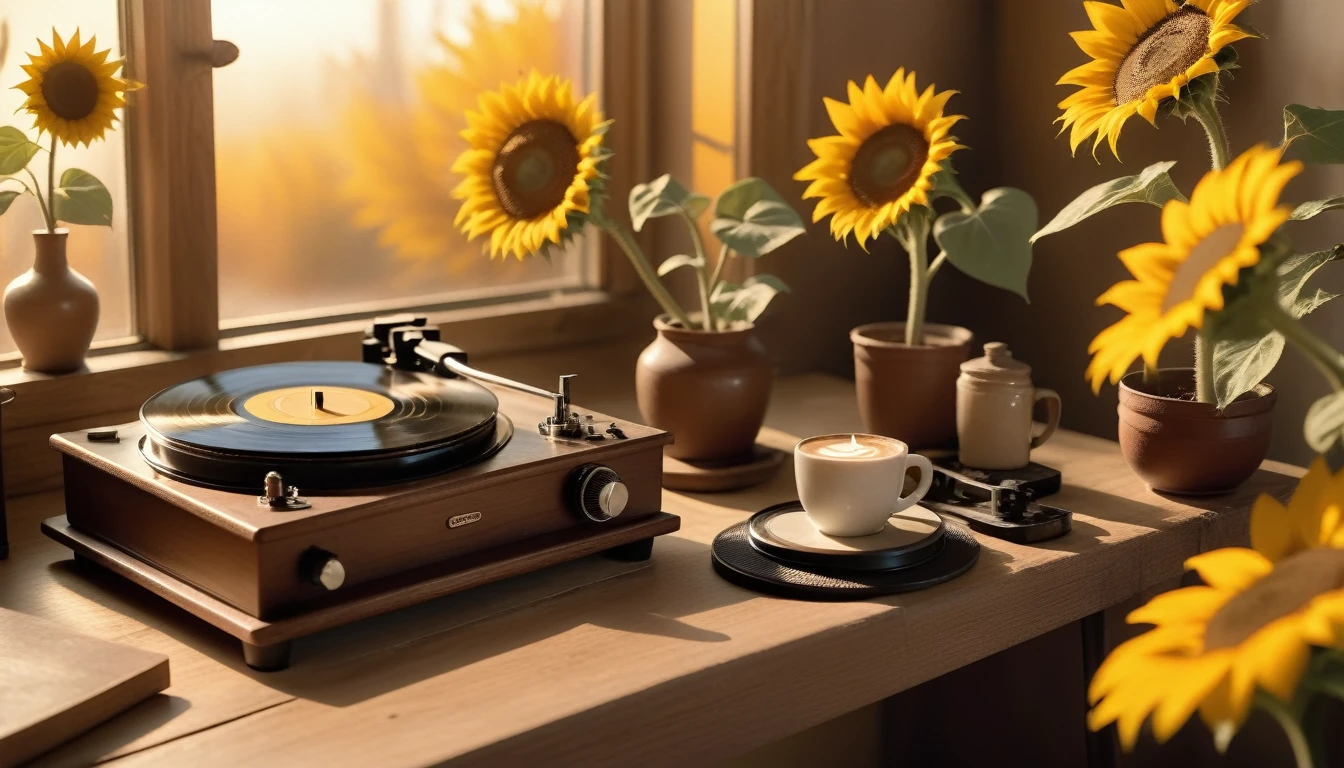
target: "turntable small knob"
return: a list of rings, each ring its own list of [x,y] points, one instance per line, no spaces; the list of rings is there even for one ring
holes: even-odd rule
[[[628,504],[629,494],[628,490],[618,474],[610,468],[602,465],[588,464],[577,469],[572,477],[569,494],[569,501],[576,511],[592,521],[603,522],[620,515]]]
[[[316,548],[310,548],[304,552],[300,559],[300,570],[303,578],[312,583],[329,591],[334,591],[342,586],[346,576],[344,567],[335,554]]]

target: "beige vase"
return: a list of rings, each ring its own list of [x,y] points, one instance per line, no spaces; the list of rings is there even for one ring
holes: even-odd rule
[[[772,381],[772,365],[751,324],[724,332],[689,330],[670,324],[666,315],[653,321],[659,335],[641,354],[636,365],[636,391],[639,408],[647,424],[672,433],[676,442],[664,449],[668,457],[693,461],[728,460],[750,456],[765,415]]]
[[[35,255],[33,267],[10,283],[4,293],[4,314],[9,331],[23,358],[23,366],[29,370],[52,374],[68,373],[82,368],[97,326],[99,311],[99,297],[91,282],[69,266],[66,255],[67,229],[59,228],[52,232],[34,231]]]

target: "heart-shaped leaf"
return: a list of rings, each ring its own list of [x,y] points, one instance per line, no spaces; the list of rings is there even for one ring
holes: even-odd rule
[[[85,171],[75,168],[69,168],[62,174],[59,187],[55,192],[55,219],[72,224],[111,226],[112,222],[113,205],[110,193],[98,179]]]
[[[988,284],[1009,290],[1027,299],[1027,280],[1032,260],[1031,237],[1038,224],[1036,203],[1028,193],[1015,188],[995,188],[985,193],[978,208],[970,213],[959,211],[946,214],[937,220],[934,230],[935,239],[953,265],[970,276]]]
[[[1253,388],[1267,377],[1280,359],[1286,343],[1284,337],[1265,322],[1253,306],[1242,303],[1251,301],[1248,297],[1240,297],[1211,318],[1210,334],[1214,342],[1213,361],[1216,407],[1222,409]],[[1276,269],[1277,288],[1276,301],[1295,318],[1301,318],[1333,299],[1336,295],[1322,290],[1303,296],[1307,281],[1320,267],[1344,255],[1344,249],[1336,249],[1288,256]]]
[[[756,321],[776,295],[790,290],[779,278],[769,275],[756,275],[748,278],[742,285],[722,281],[711,296],[711,311],[720,327],[735,323]]]
[[[657,269],[657,275],[664,276],[680,267],[691,266],[698,269],[703,268],[705,263],[703,259],[697,256],[693,256],[684,254],[679,254],[668,258],[661,263]]]
[[[768,254],[807,231],[805,225],[792,207],[781,201],[762,199],[750,206],[740,220],[728,217],[716,218],[711,224],[711,232],[732,250],[744,256],[759,257]]]
[[[39,145],[29,140],[23,132],[12,126],[0,127],[0,175],[11,175],[22,171],[33,157],[40,149]]]
[[[1344,440],[1344,392],[1336,392],[1319,399],[1309,408],[1304,423],[1304,433],[1306,441],[1313,450],[1320,454],[1326,454]]]
[[[1174,199],[1186,202],[1185,198],[1170,177],[1169,172],[1175,161],[1154,163],[1137,175],[1122,177],[1090,188],[1067,205],[1043,228],[1031,237],[1033,243],[1039,238],[1065,230],[1098,213],[1116,205],[1127,203],[1146,203],[1159,207]]]
[[[1307,220],[1327,211],[1344,208],[1344,195],[1303,203],[1296,207],[1290,216],[1291,220],[1299,221]]]
[[[5,190],[0,192],[0,216],[6,212],[13,202],[21,193],[15,190]]]
[[[696,218],[706,210],[710,202],[708,197],[688,190],[668,174],[664,174],[648,184],[638,184],[631,191],[629,197],[629,210],[634,230],[639,233],[648,219],[671,215],[684,211],[692,218]]]
[[[1285,159],[1296,159],[1311,163],[1344,163],[1344,111],[1311,108],[1298,104],[1292,104],[1284,108],[1284,138],[1282,144]]]

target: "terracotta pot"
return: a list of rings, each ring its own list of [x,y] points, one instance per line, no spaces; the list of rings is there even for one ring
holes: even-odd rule
[[[82,368],[97,326],[99,311],[98,294],[91,282],[68,265],[66,254],[67,229],[59,228],[50,233],[40,230],[33,233],[35,244],[35,266],[11,282],[5,290],[3,302],[6,322],[11,335],[23,358],[24,368],[50,374],[68,373]]]
[[[664,449],[667,456],[684,460],[703,461],[750,457],[767,408],[773,371],[765,350],[750,324],[724,332],[691,331],[672,324],[666,315],[653,321],[659,336],[641,354],[636,365],[636,393],[640,410],[647,424],[671,432],[676,442]]]
[[[893,322],[858,326],[849,334],[854,346],[856,388],[860,414],[867,432],[893,437],[907,443],[912,450],[949,447],[956,441],[956,384],[961,364],[970,357],[972,332],[960,327],[926,323],[924,345],[909,346],[904,343],[905,322]]]
[[[1131,373],[1121,380],[1119,390],[1119,444],[1131,468],[1156,492],[1191,495],[1206,495],[1232,491],[1250,477],[1266,457],[1272,433],[1272,411],[1278,396],[1272,386],[1262,383],[1218,414],[1213,405],[1194,401],[1194,369],[1160,369],[1156,381],[1145,383],[1142,372]]]

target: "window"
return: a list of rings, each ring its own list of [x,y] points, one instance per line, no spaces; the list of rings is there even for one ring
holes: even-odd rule
[[[453,229],[458,202],[449,196],[456,180],[449,167],[463,145],[458,135],[478,94],[533,69],[564,74],[586,87],[585,2],[394,0],[213,0],[211,10],[214,37],[237,44],[240,58],[214,73],[214,98],[220,319],[226,329],[298,317],[317,317],[539,293],[587,285],[594,271],[581,246],[551,260],[492,262]]]
[[[135,330],[132,303],[130,244],[127,210],[126,144],[123,126],[119,122],[104,140],[87,147],[57,147],[58,171],[71,167],[87,170],[103,182],[113,197],[113,227],[71,226],[66,253],[72,266],[95,284],[100,294],[101,311],[95,342],[134,336]],[[12,86],[28,78],[19,67],[28,62],[27,52],[37,53],[37,38],[50,44],[52,24],[58,24],[64,37],[74,31],[76,18],[82,36],[96,35],[99,48],[111,48],[110,57],[121,57],[118,5],[114,0],[46,0],[40,3],[5,3],[0,9],[0,110],[0,124],[16,126],[34,140],[38,139],[29,114],[17,113],[26,96]],[[32,232],[44,226],[36,197],[23,194],[0,219],[0,281],[6,284],[32,267],[34,252]],[[48,153],[40,152],[29,165],[45,189]],[[0,322],[0,354],[14,353],[16,349],[4,324]],[[15,181],[4,184],[6,189],[17,188]],[[33,185],[25,173],[19,179]]]

